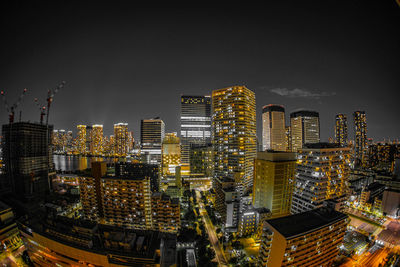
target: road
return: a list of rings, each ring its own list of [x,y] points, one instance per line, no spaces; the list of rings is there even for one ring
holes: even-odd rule
[[[347,266],[372,267],[378,267],[388,255],[391,249],[387,248],[381,248],[372,254],[368,252],[366,252],[361,255],[355,260],[353,260],[353,259],[345,264],[344,263],[341,267]]]
[[[209,238],[209,240],[214,249],[219,266],[228,266],[227,261],[225,257],[224,251],[219,241],[216,233],[215,228],[210,219],[207,212],[204,207],[204,203],[202,201],[200,196],[200,192],[196,191],[197,204],[198,202],[199,204],[199,210]]]

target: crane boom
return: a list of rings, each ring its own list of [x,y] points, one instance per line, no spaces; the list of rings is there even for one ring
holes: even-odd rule
[[[47,112],[46,121],[46,125],[48,125],[49,116],[50,112],[50,107],[52,102],[55,95],[59,90],[63,88],[66,82],[64,81],[63,81],[53,90],[49,89],[48,91],[47,106]]]
[[[9,114],[9,123],[13,123],[15,111],[22,101],[23,98],[27,91],[26,87],[20,95],[17,101],[10,107],[7,100],[5,95],[5,91],[2,90],[1,93],[2,99],[6,109]]]

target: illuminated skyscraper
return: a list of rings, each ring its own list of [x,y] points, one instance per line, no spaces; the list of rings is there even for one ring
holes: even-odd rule
[[[147,163],[161,165],[161,154],[162,142],[165,136],[165,125],[163,121],[157,117],[153,119],[147,119],[141,120],[141,152],[145,155]]]
[[[212,91],[213,123],[213,140],[215,167],[214,172],[214,177],[217,178],[229,177],[235,179],[238,185],[242,186],[245,190],[252,187],[254,164],[257,146],[256,135],[256,104],[254,92],[243,86],[235,86]]]
[[[335,129],[335,142],[342,146],[347,146],[348,139],[347,126],[347,119],[346,115],[342,114],[338,114],[337,116],[336,114]]]
[[[181,153],[180,138],[176,136],[176,133],[167,133],[163,141],[162,146],[162,175],[165,176],[171,175],[175,175],[175,171],[176,167],[180,166],[181,162]]]
[[[355,111],[353,115],[354,119],[355,131],[355,153],[354,155],[355,159],[355,163],[356,165],[360,165],[363,160],[365,156],[367,149],[367,130],[366,115],[365,111]]]
[[[291,213],[299,213],[318,208],[323,206],[323,201],[331,199],[335,200],[340,203],[346,200],[348,192],[348,181],[350,170],[350,148],[346,147],[342,147],[336,144],[326,143],[308,144],[298,151],[298,156],[295,187],[292,200]]]
[[[301,111],[292,112],[290,115],[290,123],[292,146],[292,151],[295,152],[299,149],[303,148],[305,144],[316,143],[320,142],[320,134],[319,113],[314,111],[313,111],[299,110]]]
[[[192,145],[206,145],[211,144],[211,96],[183,96],[181,98],[181,127],[182,157],[182,169],[183,173],[187,172],[190,168],[190,149]]]
[[[292,152],[258,152],[255,161],[255,170],[253,190],[253,206],[256,208],[266,208],[270,210],[273,217],[278,217],[285,216],[290,214],[291,202],[294,188],[296,163],[296,154]]]
[[[91,154],[93,155],[101,155],[103,152],[103,125],[93,125],[92,127],[92,131]]]
[[[267,150],[286,151],[287,147],[286,140],[285,117],[285,110],[283,106],[279,105],[274,105],[270,104],[263,107],[262,114],[262,135],[263,151]]]
[[[85,154],[86,152],[86,125],[78,125],[77,128],[77,152],[81,154]]]
[[[92,126],[86,126],[86,153],[91,153],[92,139]]]
[[[125,156],[129,153],[128,148],[128,123],[117,123],[119,124],[114,124],[114,155],[119,156]]]

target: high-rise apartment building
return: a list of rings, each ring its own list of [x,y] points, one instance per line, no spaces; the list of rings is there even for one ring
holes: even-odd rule
[[[116,164],[116,176],[107,174],[105,162],[92,162],[92,175],[79,177],[81,203],[85,218],[94,221],[135,229],[157,230],[158,231],[176,233],[180,227],[180,207],[178,199],[172,199],[163,193],[152,191],[152,182],[155,177],[158,166],[152,165],[134,164],[120,163]]]
[[[245,190],[252,187],[254,164],[254,160],[257,150],[256,125],[256,104],[254,92],[243,86],[234,86],[212,91],[213,123],[213,135],[214,159],[215,163],[214,174],[215,178],[229,177],[237,179],[237,184]]]
[[[146,177],[118,176],[113,176],[107,175],[106,170],[105,162],[92,162],[92,176],[79,177],[81,203],[85,218],[110,224],[138,229],[152,229],[151,199],[150,178]]]
[[[258,261],[258,266],[278,267],[283,266],[330,266],[339,253],[339,247],[343,240],[346,230],[348,222],[348,216],[329,207],[323,207],[311,211],[279,218],[267,220],[264,222]]]
[[[86,136],[87,134],[86,129],[86,125],[77,125],[77,152],[81,154],[85,154],[86,152]]]
[[[182,147],[182,172],[187,173],[190,168],[190,149],[192,145],[206,145],[211,144],[211,96],[191,96],[181,95],[181,115],[180,119],[181,123],[181,132],[180,132]]]
[[[11,189],[15,196],[23,200],[29,201],[38,198],[43,198],[51,189],[51,179],[55,174],[53,166],[52,147],[52,138],[53,126],[47,126],[43,124],[24,122],[15,122],[17,123],[6,124],[2,126],[2,143],[4,166],[4,175],[5,179],[1,185]]]
[[[86,126],[86,140],[85,144],[86,148],[85,149],[86,153],[91,153],[92,137],[92,126]]]
[[[152,215],[153,229],[163,232],[177,233],[180,227],[180,204],[178,198],[172,198],[164,193],[160,192],[157,192],[152,194]]]
[[[323,206],[323,201],[331,199],[337,200],[340,204],[344,202],[348,193],[348,181],[350,170],[350,149],[347,147],[342,147],[336,144],[326,143],[308,144],[298,151],[298,157],[296,175],[296,182],[292,200],[291,213],[293,214],[303,212]]]
[[[342,146],[347,146],[348,140],[347,122],[347,118],[345,114],[337,114],[335,120],[335,142]]]
[[[117,123],[119,124],[114,124],[114,155],[119,156],[125,156],[128,154],[129,150],[128,151],[129,146],[128,133],[128,123]]]
[[[103,145],[103,125],[95,124],[97,125],[92,125],[92,133],[90,151],[92,155],[100,155],[104,152]]]
[[[287,149],[286,139],[285,118],[285,110],[283,106],[270,104],[263,107],[262,114],[262,135],[263,151],[267,150],[286,151]]]
[[[270,210],[273,218],[285,216],[290,214],[291,205],[291,201],[293,193],[295,180],[296,158],[296,154],[292,152],[258,152],[255,161],[255,169],[253,189],[253,206],[256,208],[266,208]]]
[[[365,111],[355,111],[353,114],[355,130],[354,132],[355,136],[354,138],[355,142],[354,153],[355,163],[356,165],[360,165],[362,163],[366,153],[368,145],[367,134],[367,128],[366,115]]]
[[[155,164],[138,163],[134,163],[118,162],[115,166],[115,175],[118,177],[126,177],[126,176],[142,178],[150,178],[150,187],[152,193],[160,191],[160,179],[159,166]]]
[[[165,125],[163,121],[157,117],[153,119],[145,119],[141,120],[141,150],[142,154],[146,157],[146,162],[152,164],[156,164],[161,165],[161,154],[162,142],[165,136]]]
[[[319,113],[314,111],[300,110],[301,111],[292,112],[290,115],[290,125],[292,145],[292,151],[295,152],[299,149],[303,148],[305,144],[312,143],[316,143],[320,142],[320,132]]]
[[[177,134],[173,133],[167,133],[162,143],[162,175],[165,176],[171,175],[175,175],[176,166],[177,167],[181,165],[181,149],[180,138],[175,135]]]

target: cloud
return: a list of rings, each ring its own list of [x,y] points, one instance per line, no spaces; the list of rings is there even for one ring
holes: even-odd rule
[[[270,92],[282,96],[292,98],[298,98],[296,97],[302,98],[306,98],[319,99],[322,97],[326,97],[336,95],[336,92],[330,92],[332,93],[326,92],[313,92],[306,90],[297,88],[290,90],[286,88],[273,88],[275,89],[270,89]]]

